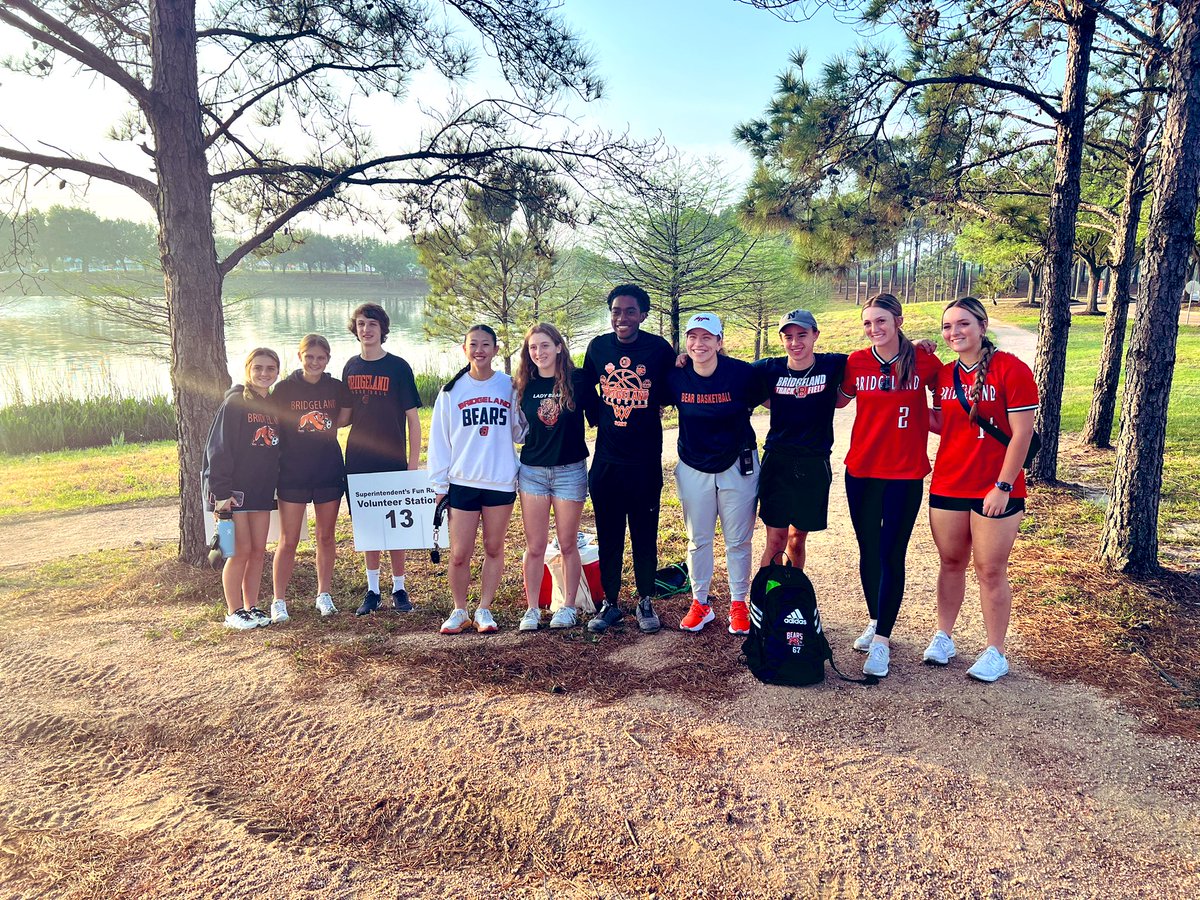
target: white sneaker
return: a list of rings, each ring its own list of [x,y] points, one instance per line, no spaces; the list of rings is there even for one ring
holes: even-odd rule
[[[272,602],[270,617],[272,624],[277,624],[289,621],[290,617],[287,611],[286,602],[280,598]]]
[[[265,627],[271,624],[272,619],[256,607],[252,607],[246,611],[257,627]]]
[[[869,650],[876,634],[876,623],[871,622],[862,633],[853,643],[853,649],[865,652]]]
[[[470,616],[466,609],[455,608],[451,614],[443,623],[440,630],[442,634],[454,634],[461,633],[466,625],[470,620]]]
[[[537,631],[540,625],[541,617],[541,610],[537,606],[526,610],[519,623],[518,630],[522,632],[526,632]]]
[[[224,620],[224,627],[237,630],[249,630],[258,627],[247,611],[243,609],[239,609],[227,615]]]
[[[952,638],[943,631],[939,630],[935,634],[929,645],[923,653],[923,662],[939,665],[947,665],[950,659],[956,655],[956,649]]]
[[[322,593],[317,596],[315,605],[322,617],[329,616],[338,612],[329,593]]]
[[[550,621],[549,626],[552,629],[563,629],[577,626],[579,623],[577,611],[575,607],[568,607],[564,606],[555,612]]]
[[[882,678],[888,676],[890,657],[890,647],[880,642],[872,642],[869,647],[868,654],[862,670],[865,675],[870,675]]]
[[[991,683],[1008,674],[1009,668],[1006,657],[994,646],[988,646],[984,652],[968,670],[967,675],[979,681]]]
[[[476,609],[474,616],[474,622],[477,632],[482,633],[490,633],[498,630],[498,626],[489,609],[480,607]]]

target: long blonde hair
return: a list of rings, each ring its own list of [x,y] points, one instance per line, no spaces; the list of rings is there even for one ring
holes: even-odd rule
[[[978,419],[978,405],[981,399],[984,385],[996,347],[986,335],[988,320],[985,308],[977,298],[969,296],[951,302],[944,307],[943,314],[953,308],[961,308],[977,319],[983,331],[980,360],[975,371],[975,379],[967,395],[970,400],[970,422],[975,423]]]
[[[548,337],[560,351],[556,356],[553,397],[566,410],[575,410],[572,383],[572,375],[574,367],[565,339],[556,327],[548,323],[538,323],[529,328],[524,338],[514,382],[518,406],[522,400],[529,383],[539,372],[529,353],[529,343],[534,334],[542,334]]]
[[[914,374],[916,366],[915,359],[915,347],[897,323],[897,334],[899,342],[898,357],[894,375],[896,388],[902,389],[906,386]],[[886,311],[893,315],[898,321],[903,315],[901,303],[893,294],[884,292],[873,296],[864,303],[863,309],[875,307]]]

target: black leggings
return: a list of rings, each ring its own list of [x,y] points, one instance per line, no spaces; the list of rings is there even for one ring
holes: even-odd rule
[[[899,480],[855,477],[846,472],[846,491],[849,508],[860,551],[860,577],[870,617],[877,620],[876,634],[889,638],[899,612],[905,585],[905,563],[907,548],[919,509],[923,492],[923,479]]]
[[[661,463],[656,459],[644,465],[628,465],[594,462],[589,475],[589,486],[595,517],[601,582],[606,600],[615,604],[619,601],[624,555],[626,520],[628,524],[636,587],[640,597],[653,596],[656,590],[655,581],[657,565],[658,526],[661,490],[663,485]]]

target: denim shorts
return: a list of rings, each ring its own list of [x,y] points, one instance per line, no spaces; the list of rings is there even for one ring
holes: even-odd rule
[[[544,496],[578,502],[586,501],[588,491],[586,459],[575,463],[560,466],[542,467],[521,464],[519,468],[518,482],[520,492],[538,496]]]

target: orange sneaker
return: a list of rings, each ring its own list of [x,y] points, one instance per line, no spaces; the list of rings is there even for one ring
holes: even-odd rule
[[[701,631],[706,624],[714,620],[715,616],[709,604],[703,604],[694,599],[688,612],[680,623],[680,629],[694,633]]]
[[[738,635],[745,635],[749,634],[750,628],[748,605],[745,601],[732,601],[730,607],[728,632],[731,634]]]

